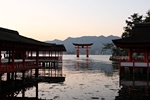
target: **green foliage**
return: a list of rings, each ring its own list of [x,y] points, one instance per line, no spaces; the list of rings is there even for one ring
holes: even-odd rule
[[[132,29],[136,23],[140,23],[144,21],[142,20],[143,16],[138,14],[139,13],[135,13],[129,17],[128,16],[128,20],[126,20],[126,22],[127,26],[125,28],[124,26],[124,31],[121,37],[124,38],[126,38],[132,36]]]
[[[103,43],[103,47],[101,51],[102,55],[104,52],[105,54],[107,50],[111,50],[112,51],[114,47],[114,44],[112,43]]]
[[[143,15],[139,15],[138,13],[135,13],[129,17],[128,16],[128,20],[126,20],[126,22],[127,26],[125,28],[124,26],[124,31],[121,37],[124,38],[126,38],[132,36],[132,29],[136,23],[149,22],[150,22],[150,10],[148,10],[147,14],[144,18]]]
[[[145,18],[144,22],[150,22],[150,10],[148,10],[147,15]]]
[[[118,48],[112,43],[103,43],[103,47],[101,51],[102,55],[103,54],[108,50],[111,50],[113,56],[123,56],[127,55],[127,50],[125,49]]]

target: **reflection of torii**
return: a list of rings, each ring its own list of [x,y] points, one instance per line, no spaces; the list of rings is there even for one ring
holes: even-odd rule
[[[93,43],[85,44],[81,44],[73,43],[74,47],[75,45],[76,51],[76,55],[78,58],[80,53],[78,52],[80,52],[80,48],[86,48],[86,57],[89,57],[89,52],[88,48],[92,47],[90,46],[94,44]]]

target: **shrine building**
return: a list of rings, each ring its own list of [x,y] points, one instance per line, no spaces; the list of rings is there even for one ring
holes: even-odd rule
[[[124,67],[133,68],[148,68],[146,69],[150,68],[150,23],[148,22],[144,23],[135,24],[134,28],[133,26],[132,34],[134,34],[130,37],[121,39],[112,40],[115,45],[120,48],[127,49],[128,51],[128,59],[120,60],[120,68],[126,68]]]
[[[59,45],[52,43],[47,43],[36,40],[31,38],[25,37],[19,34],[17,31],[4,28],[0,28],[0,56],[1,54],[0,63],[0,93],[2,89],[1,84],[1,83],[3,75],[6,75],[6,79],[4,80],[15,80],[17,77],[17,73],[20,72],[22,73],[22,79],[24,79],[25,75],[26,72],[32,70],[30,71],[34,70],[35,73],[33,75],[36,77],[38,77],[39,73],[39,68],[40,70],[43,66],[43,65],[48,63],[50,65],[58,63],[63,61],[62,60],[63,52],[66,51],[64,45]],[[56,76],[56,69],[55,72],[55,78]],[[62,72],[59,73],[62,74]],[[50,74],[53,75],[53,73]],[[52,73],[52,70],[51,71]]]

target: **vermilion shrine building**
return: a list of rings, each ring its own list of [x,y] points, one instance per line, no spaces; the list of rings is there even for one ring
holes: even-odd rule
[[[122,89],[119,91],[122,91],[117,93],[121,93],[120,97],[129,98],[136,97],[144,99],[149,98],[150,88],[150,76],[149,78],[150,72],[150,24],[148,21],[147,23],[143,23],[135,24],[135,25],[132,31],[133,35],[131,37],[120,39],[113,40],[113,43],[118,47],[129,50],[128,51],[128,59],[121,59],[119,64],[120,68],[120,85],[122,85]],[[122,94],[124,90],[124,93],[126,94],[122,95]],[[137,92],[140,95],[138,96],[137,97]]]
[[[16,73],[21,72],[22,74],[22,79],[24,79],[25,75],[26,72],[30,70],[34,70],[35,74],[34,72],[35,77],[38,77],[39,73],[39,69],[40,69],[46,64],[50,65],[54,65],[55,66],[52,67],[56,67],[55,65],[63,61],[62,60],[63,52],[67,50],[65,48],[63,45],[59,45],[55,44],[47,43],[39,41],[29,38],[19,35],[19,33],[17,31],[3,28],[0,28],[0,56],[1,54],[0,63],[0,93],[2,88],[1,85],[1,79],[4,74],[6,74],[6,80],[15,80],[17,77]],[[51,69],[51,73],[50,77],[54,77],[52,76],[58,77],[55,75],[58,75],[55,69],[53,72],[53,68],[49,68]],[[60,72],[60,75],[62,75],[62,72]]]
[[[132,32],[134,34],[131,37],[127,38],[113,40],[113,43],[118,47],[123,48],[128,50],[128,59],[124,60],[121,60],[120,63],[120,68],[126,67],[133,68],[150,68],[150,60],[149,62],[150,58],[150,23],[142,23],[138,24],[135,24],[135,25]]]

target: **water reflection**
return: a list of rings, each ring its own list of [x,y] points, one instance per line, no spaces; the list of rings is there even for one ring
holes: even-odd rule
[[[76,58],[70,59],[70,57],[64,61],[65,65],[64,67],[68,69],[66,70],[73,71],[81,71],[85,73],[85,72],[89,73],[87,72],[99,73],[103,73],[107,75],[107,76],[111,76],[115,73],[113,72],[118,72],[119,68],[118,70],[118,64],[112,64],[111,61],[108,60],[108,58],[100,58],[94,59],[95,55],[94,57],[88,57],[90,58],[83,57],[81,56],[80,58]],[[74,69],[72,68],[73,66],[74,68]]]
[[[30,100],[34,99],[32,100],[38,100],[38,82],[35,82],[35,80],[29,79],[31,80],[27,79],[25,80],[29,82],[24,82],[20,80],[10,81],[9,82],[7,81],[4,82],[4,80],[1,84],[1,85],[3,88],[1,89],[0,100],[17,100],[15,99],[19,100],[22,99],[20,100],[32,99]],[[31,97],[25,96],[25,91],[29,90],[29,89],[33,88],[34,86],[36,89],[35,93],[35,97]],[[17,98],[18,94],[22,95],[19,97],[18,96]]]
[[[112,67],[112,63],[113,62],[109,61],[109,56],[103,55],[92,55],[88,58],[80,56],[79,58],[67,55],[64,59],[64,73],[66,73],[66,81],[63,83],[65,84],[64,89],[65,87],[63,94],[66,95],[67,99],[70,100],[110,100],[114,100],[115,96],[118,95],[119,86],[118,67],[119,66],[113,65]],[[62,97],[65,98],[64,96],[60,95],[60,100]],[[65,99],[63,99],[61,100],[65,100]]]
[[[150,98],[150,76],[149,69],[143,68],[133,68],[135,69],[129,68],[123,68],[125,69],[120,69],[120,84],[121,88],[118,93],[119,93],[119,96],[116,97],[116,100],[149,100]]]
[[[35,87],[37,86],[28,87],[25,92],[22,92],[23,88],[20,91],[16,97],[26,97],[42,99],[51,100],[114,100],[118,94],[119,88],[120,90],[119,83],[119,70],[117,65],[112,65],[112,63],[113,62],[109,61],[109,54],[108,56],[104,55],[92,55],[88,58],[87,58],[84,56],[83,58],[82,55],[78,58],[74,55],[64,55],[63,62],[63,74],[66,74],[66,78],[64,82],[60,83],[48,83],[42,82],[38,83],[38,88]],[[37,93],[36,90],[38,91],[38,94],[35,93]],[[47,71],[43,72],[46,73],[47,73]]]
[[[81,69],[88,69],[89,67],[89,59],[88,58],[82,59],[77,58],[76,63],[75,69],[79,71]]]

